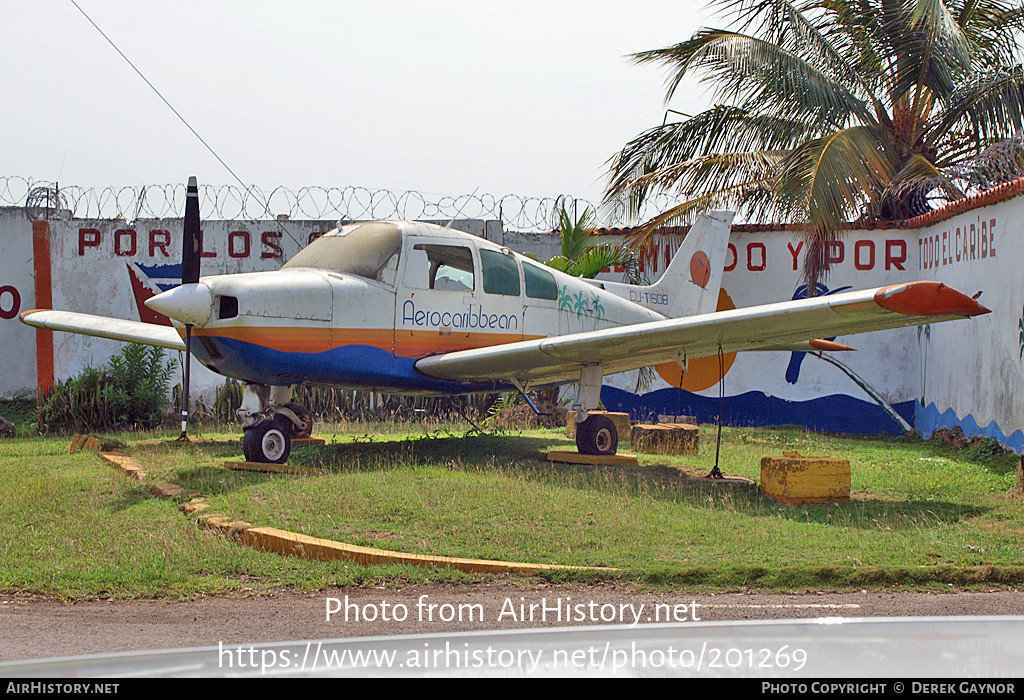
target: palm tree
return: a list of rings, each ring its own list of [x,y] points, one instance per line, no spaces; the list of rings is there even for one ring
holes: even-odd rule
[[[661,63],[669,68],[666,101],[672,98],[684,77],[700,73],[715,89],[716,105],[698,115],[650,129],[633,139],[612,159],[607,199],[624,205],[635,216],[649,194],[660,191],[681,194],[686,200],[647,223],[631,243],[645,242],[659,224],[687,221],[702,210],[735,207],[749,217],[803,224],[810,241],[804,271],[812,290],[826,272],[825,247],[855,220],[901,220],[929,211],[931,199],[958,199],[973,188],[1022,174],[1020,139],[1006,141],[1024,127],[1024,73],[1018,41],[1024,28],[1024,9],[1018,0],[716,0],[717,5],[736,11],[737,30],[703,29],[681,44],[633,55],[638,63]]]
[[[563,202],[557,210],[557,226],[561,236],[561,254],[548,259],[545,264],[553,268],[573,276],[591,279],[607,267],[616,266],[624,267],[631,283],[640,283],[640,277],[636,256],[630,249],[618,244],[599,244],[595,229],[596,217],[589,205],[575,220]]]

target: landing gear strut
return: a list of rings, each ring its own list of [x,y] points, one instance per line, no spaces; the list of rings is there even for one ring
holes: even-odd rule
[[[618,443],[618,434],[617,429],[611,419],[604,415],[587,415],[599,405],[603,371],[600,364],[590,364],[582,366],[578,394],[578,403],[572,407],[577,411],[576,442],[579,453],[593,455],[616,455]]]

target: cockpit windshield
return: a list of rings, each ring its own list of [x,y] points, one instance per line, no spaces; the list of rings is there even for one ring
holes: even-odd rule
[[[282,268],[295,268],[304,267],[331,270],[391,284],[395,281],[401,244],[401,230],[396,224],[384,222],[370,222],[346,225],[323,235],[291,258]]]

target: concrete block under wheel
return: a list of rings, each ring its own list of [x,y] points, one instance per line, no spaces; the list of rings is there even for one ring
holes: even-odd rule
[[[548,461],[564,463],[599,465],[607,465],[638,466],[637,456],[633,455],[617,454],[619,455],[590,455],[572,451],[552,451],[547,453],[547,457]]]
[[[620,440],[624,440],[629,438],[631,426],[630,418],[628,413],[618,412],[598,411],[588,411],[588,416],[597,415],[604,415],[611,419],[617,430]],[[571,410],[567,412],[566,421],[566,437],[575,439],[576,435],[576,418],[577,412]]]
[[[698,453],[699,445],[699,432],[697,426],[688,424],[640,424],[632,427],[631,436],[632,449],[643,453],[673,455],[694,455]]]

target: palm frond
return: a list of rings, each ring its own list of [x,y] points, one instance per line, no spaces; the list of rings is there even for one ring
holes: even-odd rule
[[[932,200],[958,198],[984,185],[1024,174],[1024,149],[1005,140],[1024,131],[1024,4],[1019,0],[711,0],[717,6],[736,13],[735,31],[705,28],[676,45],[633,55],[636,62],[661,64],[667,69],[666,100],[671,100],[684,77],[695,75],[713,86],[717,106],[692,118],[643,132],[610,160],[606,200],[635,216],[654,195],[682,195],[684,201],[644,224],[631,238],[630,245],[645,244],[658,225],[691,221],[696,213],[720,206],[805,226],[810,237],[806,266],[810,281],[825,273],[828,247],[852,219],[898,220],[928,211]]]
[[[747,205],[759,202],[767,209],[774,205],[774,199],[768,182],[756,179],[694,197],[671,208],[632,230],[625,238],[624,243],[628,248],[635,251],[650,245],[657,230],[663,226],[691,224],[699,214],[712,210]]]
[[[975,141],[979,151],[984,141],[1004,139],[1024,129],[1024,67],[1016,66],[1010,68],[998,67],[976,73],[961,86],[952,96],[942,118],[934,127],[935,134],[942,134],[959,123],[969,127],[976,135]]]
[[[845,85],[804,58],[767,41],[736,32],[714,29],[699,30],[691,40],[663,49],[639,53],[634,56],[638,63],[659,62],[669,65],[671,71],[665,100],[670,100],[684,76],[695,69],[706,73],[705,81],[714,83],[716,100],[733,101],[741,109],[766,113],[778,111],[792,118],[810,119],[837,127],[845,125],[852,116],[868,124],[874,121],[873,111]]]
[[[819,230],[832,232],[842,230],[870,203],[871,195],[882,190],[895,174],[877,130],[866,127],[853,127],[838,132],[828,137],[809,141],[795,150],[783,165],[776,181],[776,192],[783,206],[795,220],[802,220]]]
[[[686,190],[692,184],[677,182],[681,166],[705,155],[718,153],[724,158],[729,156],[720,152],[782,153],[794,147],[814,134],[813,128],[799,120],[765,114],[753,114],[734,107],[718,106],[681,122],[667,124],[648,130],[632,140],[610,161],[610,181],[605,201],[621,203],[627,216],[637,216],[650,190]]]

